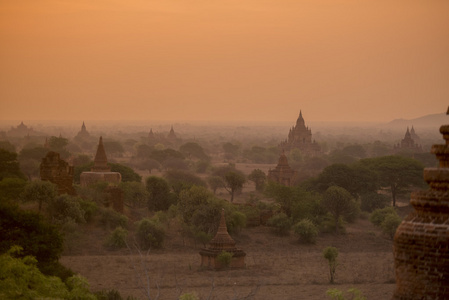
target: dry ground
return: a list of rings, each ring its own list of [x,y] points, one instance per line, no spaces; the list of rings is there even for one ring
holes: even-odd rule
[[[395,289],[392,247],[392,242],[366,220],[360,220],[348,226],[346,235],[335,236],[328,234],[319,237],[315,245],[299,244],[295,236],[285,237],[277,237],[271,234],[268,228],[263,226],[245,229],[235,238],[238,247],[246,251],[246,269],[239,270],[217,271],[201,270],[200,265],[199,246],[184,242],[175,230],[171,230],[167,239],[164,250],[153,251],[140,257],[137,252],[130,253],[129,250],[107,251],[100,244],[104,238],[99,231],[89,230],[89,240],[71,251],[72,255],[63,256],[61,262],[88,279],[93,291],[115,289],[125,296],[132,295],[140,299],[147,299],[145,289],[149,284],[151,291],[151,299],[155,299],[159,292],[159,299],[177,299],[181,293],[193,292],[203,299],[239,299],[330,299],[325,294],[326,290],[333,288],[344,290],[354,287],[362,291],[368,299],[389,299]],[[322,257],[321,251],[328,246],[336,246],[339,250],[339,265],[337,269],[336,285],[329,284],[327,263]],[[148,275],[144,271],[144,266],[148,267]]]

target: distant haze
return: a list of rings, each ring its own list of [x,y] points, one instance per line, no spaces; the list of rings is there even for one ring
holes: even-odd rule
[[[284,121],[294,123],[301,108],[306,122],[320,121],[385,122],[400,118],[411,119],[426,115],[445,112],[449,103],[449,0],[400,0],[396,1],[376,0],[231,0],[227,1],[127,0],[90,1],[86,0],[2,0],[0,4],[0,120],[172,120],[195,121],[204,120],[227,121]]]

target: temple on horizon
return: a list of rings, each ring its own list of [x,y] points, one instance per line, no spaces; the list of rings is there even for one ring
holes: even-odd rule
[[[302,154],[310,156],[315,156],[321,153],[321,148],[319,144],[312,140],[312,133],[310,128],[306,127],[304,119],[301,110],[295,126],[290,129],[287,139],[279,144],[279,149],[288,153],[294,149],[299,149]]]

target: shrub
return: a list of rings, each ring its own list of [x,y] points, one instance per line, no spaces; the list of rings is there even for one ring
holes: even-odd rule
[[[392,240],[394,236],[397,228],[400,224],[402,220],[397,214],[388,214],[385,218],[383,222],[381,224],[382,231],[386,234],[387,234]]]
[[[144,218],[136,224],[138,225],[137,233],[137,238],[140,245],[144,250],[151,248],[162,248],[165,236],[165,232],[161,225],[159,221],[155,219]]]
[[[79,201],[80,198],[65,194],[53,199],[48,203],[47,209],[51,219],[53,223],[61,224],[62,225],[72,220],[77,223],[85,223],[85,213],[82,209]]]
[[[200,230],[195,226],[191,226],[190,229],[192,235],[195,240],[196,241],[200,242],[205,248],[206,246],[206,244],[212,239],[212,235]]]
[[[274,233],[280,236],[285,236],[289,234],[289,231],[291,227],[291,222],[287,215],[284,213],[280,213],[275,215],[268,220],[268,226],[272,227]]]
[[[179,298],[179,300],[199,300],[200,298],[194,293],[184,293],[186,294],[182,294]]]
[[[237,211],[233,211],[235,212],[232,212],[229,218],[226,218],[227,222],[227,228],[229,233],[238,233],[240,232],[242,228],[246,227],[246,223],[247,219],[245,214],[241,212]]]
[[[127,227],[128,219],[126,216],[117,212],[111,208],[102,208],[101,211],[101,215],[100,222],[107,228],[114,228],[120,226],[124,228],[126,228]]]
[[[315,243],[317,237],[319,232],[317,228],[313,222],[308,219],[304,219],[294,225],[293,229],[295,233],[299,236],[300,241],[304,241],[306,243]]]
[[[323,257],[327,260],[329,265],[330,283],[334,283],[335,274],[336,272],[336,268],[338,264],[337,261],[338,253],[338,249],[334,247],[329,247],[331,246],[327,247],[323,250]]]
[[[338,226],[338,232],[342,234],[346,233],[346,223],[343,218],[344,217],[340,217],[338,220],[338,224],[335,224],[335,220],[333,216],[329,213],[328,213],[321,218],[320,217],[319,224],[319,231],[325,233],[334,233],[336,230],[336,226]]]
[[[93,218],[93,217],[98,210],[98,206],[95,202],[87,200],[79,200],[79,203],[81,208],[84,212],[84,220],[85,218],[86,222],[90,222]]]
[[[370,217],[370,221],[376,226],[381,226],[382,222],[385,220],[386,216],[390,214],[397,215],[397,214],[394,208],[392,207],[384,207],[386,208],[378,209],[374,210],[371,215]]]
[[[128,231],[119,226],[110,234],[106,241],[106,246],[117,249],[126,247],[126,240],[128,233]]]
[[[385,195],[376,193],[370,193],[362,195],[361,196],[361,209],[362,211],[371,212],[377,209],[381,209],[385,207],[390,201],[389,197]]]
[[[361,292],[361,291],[355,288],[350,288],[352,289],[348,289],[347,293],[351,294],[350,298],[346,298],[343,291],[336,289],[330,289],[326,291],[326,294],[330,297],[335,300],[344,300],[348,299],[353,300],[366,300],[366,298]]]
[[[233,255],[232,253],[226,251],[222,251],[217,257],[217,259],[223,267],[227,267],[226,268],[230,266]]]

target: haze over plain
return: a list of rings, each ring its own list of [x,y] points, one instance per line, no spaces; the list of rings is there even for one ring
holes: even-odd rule
[[[108,1],[66,0],[14,1],[0,1],[0,119],[7,120],[154,120],[276,121],[295,120],[301,108],[308,121],[356,121],[385,122],[398,118],[412,118],[446,111],[449,97],[449,32],[449,1],[393,1],[313,0],[293,1],[256,0],[238,1],[112,0]]]

